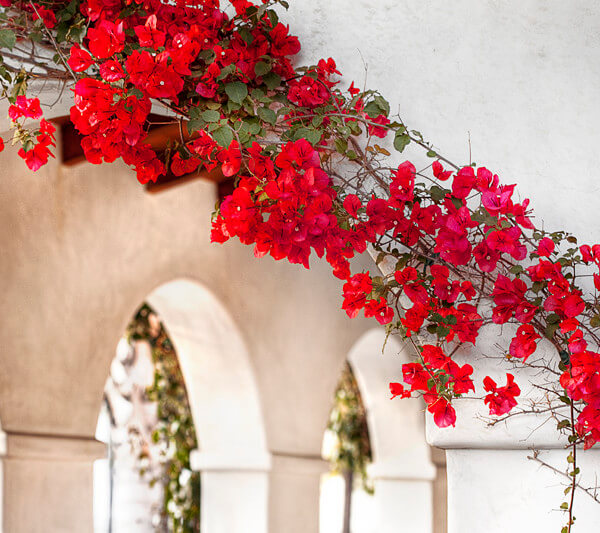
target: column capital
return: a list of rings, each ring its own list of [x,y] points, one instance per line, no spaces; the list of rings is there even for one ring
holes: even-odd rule
[[[106,445],[90,437],[85,437],[65,435],[54,435],[34,434],[5,431],[0,433],[0,454],[7,459],[37,459],[72,462],[89,462],[106,457]]]
[[[249,454],[238,453],[234,452],[230,453],[219,453],[207,452],[197,449],[191,452],[190,457],[191,468],[195,471],[228,472],[270,472],[272,465],[271,454],[264,452]]]

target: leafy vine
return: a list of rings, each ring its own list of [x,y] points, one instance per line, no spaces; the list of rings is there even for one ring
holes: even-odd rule
[[[485,393],[475,397],[476,381],[468,347],[500,328],[509,341],[498,350],[500,358],[514,365],[516,374],[529,377],[527,370],[543,370],[544,381],[533,386],[541,394],[569,449],[570,498],[562,505],[568,516],[563,532],[570,532],[574,522],[573,505],[579,470],[576,463],[579,445],[589,449],[600,440],[600,300],[600,245],[580,245],[570,233],[536,228],[528,200],[517,201],[514,186],[503,184],[495,173],[473,164],[456,164],[443,157],[421,134],[391,114],[389,102],[377,91],[342,86],[334,59],[322,59],[315,66],[292,66],[301,44],[279,20],[277,5],[287,7],[285,0],[234,0],[223,10],[216,0],[164,3],[158,0],[24,1],[2,0],[0,45],[3,49],[0,75],[21,156],[34,171],[47,162],[54,142],[54,127],[42,117],[39,99],[26,97],[29,81],[40,79],[74,87],[71,121],[83,136],[82,146],[89,163],[101,163],[121,159],[135,170],[141,183],[153,181],[168,171],[177,175],[218,168],[237,185],[215,213],[211,240],[222,243],[234,237],[254,248],[256,257],[267,255],[309,267],[313,252],[331,265],[334,275],[343,281],[343,308],[351,318],[362,312],[413,344],[416,361],[403,365],[403,383],[390,384],[393,397],[422,396],[435,423],[441,428],[456,425],[455,401],[468,397],[482,399],[492,416],[507,416],[517,404],[522,392],[512,372],[498,381],[487,375],[476,383]],[[162,108],[180,133],[166,152],[157,153],[147,141],[152,107]],[[410,145],[422,148],[432,162],[419,169],[408,161],[394,164],[390,145],[400,154]],[[369,250],[381,272],[351,273],[351,257]]]

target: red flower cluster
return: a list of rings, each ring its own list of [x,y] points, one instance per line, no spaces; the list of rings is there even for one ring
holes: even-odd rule
[[[26,141],[22,143],[23,147],[18,151],[18,155],[24,160],[26,164],[31,170],[36,171],[48,162],[50,156],[54,157],[50,147],[55,147],[55,139],[54,134],[56,129],[53,125],[42,118],[42,112],[39,99],[35,98],[29,99],[21,95],[16,98],[15,104],[11,105],[8,112],[9,117],[20,133],[25,137]],[[27,132],[20,122],[28,119],[40,120],[39,127],[31,132]],[[0,150],[0,151],[5,147],[3,141]]]
[[[298,39],[290,35],[287,27],[265,16],[260,25],[235,24],[249,20],[248,10],[255,6],[249,1],[234,1],[238,21],[231,20],[214,0],[206,0],[190,5],[149,0],[126,16],[121,11],[121,2],[100,2],[89,0],[82,5],[82,10],[94,23],[87,32],[85,46],[73,45],[68,62],[74,72],[88,72],[97,67],[98,76],[90,74],[79,80],[75,88],[75,105],[71,111],[71,119],[84,138],[82,145],[88,161],[95,163],[121,158],[135,169],[141,183],[153,181],[166,172],[164,157],[156,154],[144,140],[148,131],[148,116],[151,107],[150,99],[160,100],[180,112],[188,112],[198,104],[193,101],[199,97],[221,103],[225,97],[227,84],[238,80],[248,86],[261,86],[266,73],[291,78],[294,74],[289,57],[300,50]],[[195,138],[171,157],[171,170],[177,175],[193,171],[202,164],[211,169],[217,162],[216,143],[210,153],[206,149],[206,132],[202,132],[200,146]],[[184,94],[186,109],[176,107]]]

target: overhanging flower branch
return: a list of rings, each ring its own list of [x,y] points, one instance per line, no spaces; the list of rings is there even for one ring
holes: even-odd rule
[[[313,252],[331,265],[334,275],[343,281],[343,309],[353,318],[361,312],[415,343],[416,360],[403,366],[403,383],[391,383],[392,396],[422,396],[439,427],[455,425],[454,400],[475,394],[473,366],[456,358],[458,347],[475,344],[483,330],[512,323],[511,337],[502,350],[503,359],[544,369],[553,379],[541,387],[552,406],[558,430],[566,433],[574,463],[579,443],[588,448],[600,440],[600,308],[596,291],[600,289],[600,246],[582,246],[567,232],[547,232],[534,227],[527,200],[515,200],[515,185],[505,185],[486,167],[453,165],[400,119],[390,116],[390,105],[377,91],[340,88],[337,66],[332,59],[321,59],[316,66],[294,68],[291,61],[301,44],[280,21],[274,6],[288,4],[283,0],[264,1],[259,5],[239,0],[223,11],[216,0],[181,2],[102,0],[33,3],[2,0],[0,44],[5,51],[0,76],[15,125],[14,141],[22,144],[21,156],[34,171],[47,161],[53,141],[51,126],[45,120],[30,128],[23,120],[40,120],[39,101],[25,96],[31,78],[58,79],[67,84],[75,76],[71,121],[83,136],[82,146],[87,160],[95,164],[121,159],[135,170],[141,183],[152,181],[169,170],[178,175],[220,167],[224,175],[235,179],[236,189],[221,205],[213,220],[212,240],[220,243],[234,237],[254,247],[256,257],[267,255],[307,266]],[[510,372],[499,383],[487,375],[477,386],[492,416],[510,414],[522,392]],[[153,106],[164,108],[179,126],[180,137],[159,154],[146,142]],[[384,138],[401,154],[409,144],[421,146],[433,162],[420,170],[408,161],[394,166]],[[351,258],[371,250],[381,273],[351,272]],[[55,50],[52,60],[43,62],[34,54],[22,55],[39,45],[40,51]],[[572,501],[566,503],[569,532],[573,523]],[[574,464],[571,489],[575,489],[578,470]],[[26,69],[14,63],[22,56]]]

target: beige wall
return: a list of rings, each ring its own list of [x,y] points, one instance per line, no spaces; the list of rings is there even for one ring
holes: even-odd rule
[[[312,271],[267,259],[255,260],[251,248],[234,243],[214,245],[209,242],[210,215],[215,205],[215,186],[199,181],[156,195],[149,195],[122,165],[82,166],[66,169],[54,162],[33,175],[17,157],[2,153],[2,187],[0,193],[0,237],[2,244],[0,271],[4,296],[0,300],[0,418],[6,432],[93,436],[103,388],[115,346],[133,312],[155,287],[181,276],[199,281],[213,292],[230,313],[244,338],[256,376],[270,450],[317,455],[340,366],[354,340],[364,331],[365,322],[349,320],[340,308],[341,283],[331,275],[326,264],[315,262]]]

